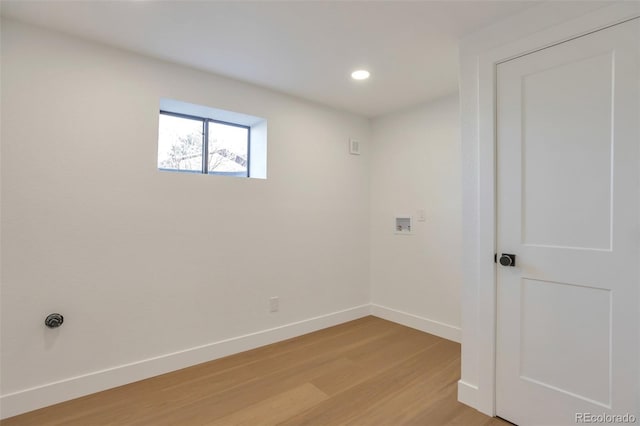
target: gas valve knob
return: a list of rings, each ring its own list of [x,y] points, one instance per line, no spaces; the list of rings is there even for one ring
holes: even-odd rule
[[[63,324],[64,320],[64,318],[61,314],[57,313],[52,313],[47,316],[45,320],[45,325],[50,328],[55,328],[59,327]]]

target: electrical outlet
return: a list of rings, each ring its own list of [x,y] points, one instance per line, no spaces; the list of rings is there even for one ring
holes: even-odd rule
[[[355,155],[360,155],[360,143],[358,140],[354,139],[350,139],[349,144],[349,150],[350,154]]]
[[[275,296],[269,299],[270,305],[270,312],[278,312],[279,310],[279,297]]]

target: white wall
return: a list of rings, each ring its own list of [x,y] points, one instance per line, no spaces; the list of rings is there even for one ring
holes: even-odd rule
[[[239,82],[8,21],[2,21],[2,166],[2,219],[1,384],[3,416],[155,374],[362,315],[368,312],[369,294],[369,120]],[[158,172],[156,168],[158,111],[161,96],[268,118],[268,180]],[[267,337],[248,336],[242,343],[215,353],[209,344],[290,324],[290,328],[272,330]],[[49,312],[62,312],[66,321],[60,329],[47,330],[42,321]],[[355,157],[347,153],[350,136],[363,142],[363,154]],[[280,313],[269,314],[269,296],[280,296]]]
[[[424,105],[374,120],[372,124],[373,137],[371,148],[371,283],[374,314],[454,340],[459,340],[461,267],[460,263],[461,241],[461,180],[459,130],[459,108],[457,94]],[[413,215],[412,235],[395,235],[394,230],[394,217],[398,214]],[[426,222],[417,221],[420,208],[426,210]]]

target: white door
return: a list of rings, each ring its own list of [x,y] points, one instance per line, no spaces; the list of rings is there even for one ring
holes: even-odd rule
[[[497,65],[497,176],[497,242],[498,260],[502,253],[515,254],[515,266],[497,265],[498,306],[496,399],[498,415],[519,425],[565,425],[593,422],[593,418],[624,421],[623,415],[634,416],[639,424],[640,345],[640,273],[639,226],[640,170],[640,19],[636,19]]]

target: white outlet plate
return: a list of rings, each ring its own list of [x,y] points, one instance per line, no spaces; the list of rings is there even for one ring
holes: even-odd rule
[[[350,139],[349,144],[349,150],[350,154],[355,155],[360,155],[360,143],[358,140],[354,139]]]
[[[276,297],[272,297],[269,299],[270,307],[270,312],[278,312],[279,310],[279,297],[275,296]]]

